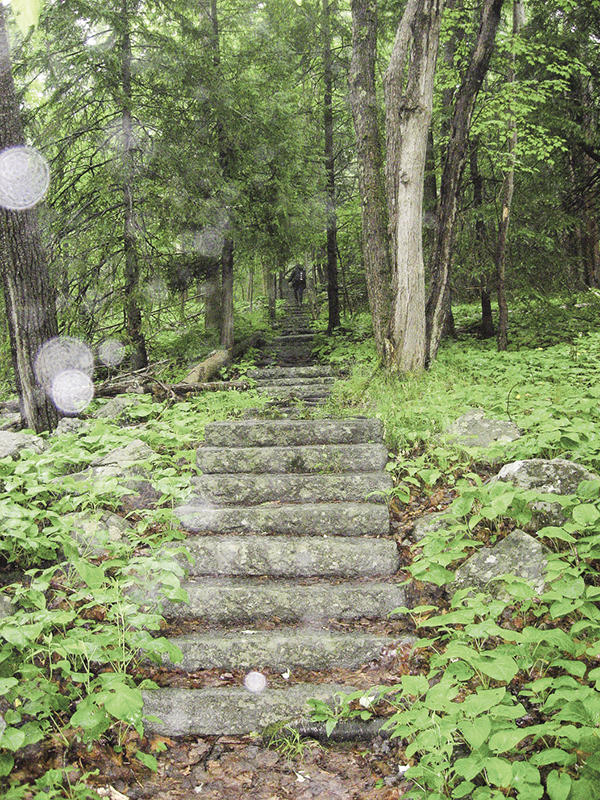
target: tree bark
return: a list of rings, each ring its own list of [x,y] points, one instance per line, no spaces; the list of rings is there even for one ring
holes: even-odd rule
[[[220,338],[220,342],[221,346],[227,349],[233,346],[234,340],[234,316],[233,299],[234,277],[234,250],[233,241],[227,237],[221,259],[222,271],[222,320]]]
[[[335,161],[333,115],[333,77],[330,24],[330,0],[323,0],[322,7],[323,65],[324,83],[324,104],[323,108],[324,136],[325,142],[324,151],[326,178],[326,204],[327,270],[328,313],[328,334],[340,326],[339,292],[337,262],[337,225],[335,183]]]
[[[479,277],[481,309],[481,317],[480,338],[485,339],[492,338],[495,334],[495,330],[492,312],[490,280],[486,267],[487,255],[486,251],[487,235],[487,228],[483,216],[483,177],[479,168],[478,151],[479,143],[476,137],[471,143],[469,162],[471,179],[473,190],[473,205],[476,216],[475,225],[475,263],[480,265],[480,273]]]
[[[392,275],[382,151],[375,77],[375,68],[377,45],[377,0],[352,0],[351,5],[353,22],[352,33],[352,55],[349,78],[350,97],[356,138],[359,189],[361,201],[362,247],[368,295],[375,341],[379,356],[387,363],[390,355],[389,336],[389,326],[392,303]]]
[[[135,202],[134,198],[135,192],[134,176],[135,170],[134,156],[135,146],[133,134],[132,99],[132,77],[131,68],[132,56],[130,26],[130,12],[128,0],[123,0],[121,8],[121,22],[123,29],[121,44],[121,80],[123,95],[122,120],[122,135],[124,178],[122,186],[123,208],[123,241],[125,265],[124,280],[125,316],[127,337],[133,348],[130,358],[130,366],[133,370],[146,368],[148,361],[145,339],[142,330],[142,316],[138,301],[139,269],[136,235]]]
[[[438,216],[438,229],[432,261],[431,287],[427,303],[427,363],[435,358],[443,333],[445,322],[450,306],[450,280],[452,252],[454,241],[456,216],[461,180],[467,154],[468,139],[475,102],[490,63],[500,18],[503,0],[483,0],[481,21],[474,49],[463,81],[457,92],[452,118],[451,131],[441,182]]]
[[[506,257],[509,223],[514,189],[515,167],[515,151],[517,143],[517,130],[514,115],[512,111],[507,124],[509,129],[508,150],[508,164],[502,187],[501,198],[501,217],[499,227],[496,260],[496,269],[499,315],[497,338],[497,346],[499,351],[506,351],[508,344],[508,309],[506,293]],[[523,11],[521,0],[513,0],[513,21],[512,34],[514,39],[519,33]],[[508,75],[508,82],[512,84],[516,82],[516,57],[513,49]]]
[[[7,320],[16,387],[20,398],[21,414],[26,426],[39,432],[56,427],[59,415],[50,398],[36,383],[33,365],[37,352],[44,342],[58,335],[54,290],[50,278],[35,211],[31,210],[16,211],[0,209],[0,258]],[[24,144],[24,134],[12,74],[9,45],[5,24],[4,11],[0,5],[0,150]]]
[[[427,139],[431,116],[435,67],[437,59],[443,0],[409,0],[399,26],[385,80],[387,158],[386,177],[393,272],[393,303],[390,326],[390,366],[402,372],[415,372],[424,368],[426,360],[425,287],[422,239],[422,212]]]

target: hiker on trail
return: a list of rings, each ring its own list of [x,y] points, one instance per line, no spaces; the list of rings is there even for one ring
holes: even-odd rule
[[[292,287],[295,299],[298,305],[302,304],[303,295],[306,288],[306,273],[303,267],[298,265],[293,268],[290,278],[288,280]]]

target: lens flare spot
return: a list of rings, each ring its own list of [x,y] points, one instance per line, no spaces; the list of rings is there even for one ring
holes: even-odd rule
[[[38,204],[43,198],[48,190],[50,179],[50,171],[48,163],[44,157],[34,148],[23,146],[19,146],[6,149],[0,153],[0,206],[10,210],[23,210],[31,208]]]
[[[55,405],[62,412],[68,414],[77,414],[85,410],[93,398],[94,388],[90,377],[83,372],[76,370],[67,370],[58,374],[53,382],[50,394]]]
[[[244,679],[244,685],[247,690],[253,693],[260,693],[266,688],[267,684],[266,678],[261,672],[253,671],[247,674]]]
[[[51,394],[56,377],[62,373],[72,371],[81,372],[89,378],[92,376],[94,361],[92,352],[89,347],[79,340],[73,337],[56,337],[45,342],[39,350],[34,363],[34,372],[37,380],[47,393]]]
[[[122,362],[125,356],[125,347],[121,342],[115,339],[109,339],[102,342],[98,349],[98,356],[100,361],[107,366],[117,366]]]

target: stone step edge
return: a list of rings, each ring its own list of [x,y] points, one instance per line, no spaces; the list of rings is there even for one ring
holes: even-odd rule
[[[266,669],[278,671],[305,669],[316,671],[326,671],[334,668],[357,669],[386,655],[394,656],[398,648],[413,645],[416,639],[407,635],[395,636],[357,632],[306,631],[302,629],[282,627],[271,631],[244,630],[237,632],[219,630],[172,637],[168,640],[182,651],[183,659],[180,663],[172,664],[166,657],[162,660],[165,666],[189,672],[207,669]]]
[[[187,594],[188,602],[171,602],[158,596],[156,600],[162,600],[162,614],[167,619],[212,620],[214,625],[241,624],[248,626],[260,620],[276,619],[282,624],[299,622],[319,626],[325,620],[353,621],[361,618],[379,620],[402,618],[403,614],[394,610],[406,606],[406,594],[399,581],[365,580],[361,582],[350,580],[300,582],[288,579],[271,579],[267,582],[260,578],[199,578],[198,581],[183,581],[181,587]],[[138,591],[148,596],[148,587],[140,586]]]
[[[353,503],[342,501],[331,503],[266,504],[245,507],[241,506],[222,507],[212,509],[203,504],[195,505],[191,503],[175,508],[173,513],[184,529],[192,533],[204,533],[225,534],[230,533],[251,534],[260,533],[298,536],[309,535],[340,537],[361,537],[365,535],[385,537],[390,534],[390,519],[387,507],[381,504],[369,503]]]
[[[177,555],[176,559],[190,576],[257,577],[267,576],[277,578],[341,578],[380,577],[396,575],[400,565],[400,555],[394,539],[377,539],[322,537],[303,537],[252,535],[233,536],[232,535],[190,535],[183,543],[175,542],[165,546],[162,552],[185,549],[185,555]]]
[[[295,684],[285,688],[272,688],[267,684],[263,691],[250,691],[243,686],[199,689],[166,688],[143,691],[143,715],[151,718],[143,720],[145,731],[160,735],[175,736],[197,735],[201,736],[224,735],[242,735],[262,732],[267,726],[300,718],[310,719],[310,709],[306,702],[313,698],[332,703],[339,692],[344,694],[354,692],[356,687],[343,684]]]

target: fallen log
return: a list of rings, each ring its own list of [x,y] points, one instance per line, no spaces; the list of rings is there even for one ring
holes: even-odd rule
[[[184,383],[193,384],[199,384],[207,382],[221,369],[227,366],[250,349],[259,346],[263,341],[264,336],[262,332],[256,332],[246,339],[236,344],[227,350],[219,350],[212,354],[206,359],[195,366],[188,374],[184,380]]]

